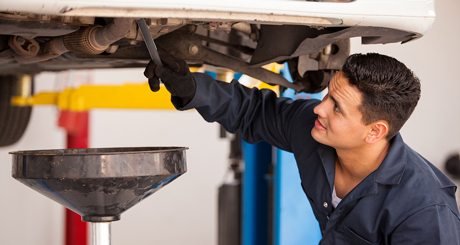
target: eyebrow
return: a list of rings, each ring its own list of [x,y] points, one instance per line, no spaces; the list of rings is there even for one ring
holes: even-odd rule
[[[329,97],[333,100],[336,105],[340,107],[339,104],[333,96],[329,93]]]
[[[329,96],[334,102],[340,110],[341,111],[342,111],[342,107],[341,106],[331,94],[329,92]]]
[[[334,102],[340,110],[341,111],[343,112],[342,109],[341,105],[339,104],[335,98],[331,95],[330,84],[332,80],[331,78],[331,80],[328,84],[327,89],[328,87],[328,95]]]

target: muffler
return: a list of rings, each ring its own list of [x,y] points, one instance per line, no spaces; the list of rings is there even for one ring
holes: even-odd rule
[[[132,23],[132,19],[116,18],[109,24],[105,26],[90,26],[81,28],[77,31],[64,36],[57,37],[44,44],[42,48],[43,52],[40,54],[32,57],[19,54],[15,54],[15,58],[19,63],[26,64],[36,63],[48,60],[59,56],[65,53],[70,52],[77,54],[99,54],[105,51],[110,45],[126,36],[130,29]]]

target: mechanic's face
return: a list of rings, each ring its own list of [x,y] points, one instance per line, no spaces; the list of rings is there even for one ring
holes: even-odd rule
[[[370,129],[370,126],[366,126],[362,121],[362,113],[357,109],[361,105],[362,99],[361,92],[355,87],[350,85],[340,70],[331,80],[328,87],[328,93],[319,105],[314,108],[314,113],[318,115],[318,118],[315,122],[315,126],[311,132],[313,138],[320,143],[333,147],[337,150],[342,149],[352,149],[366,144],[365,140],[366,136]]]

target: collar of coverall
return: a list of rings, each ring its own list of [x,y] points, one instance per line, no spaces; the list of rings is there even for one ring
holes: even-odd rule
[[[373,178],[373,182],[386,185],[395,185],[399,184],[404,172],[407,163],[406,146],[402,139],[401,135],[399,133],[390,141],[391,145],[389,151],[387,155],[377,170],[370,174],[374,176]],[[328,181],[331,187],[333,186],[334,177],[335,171],[335,150],[331,147],[324,145],[322,145],[318,150],[322,163],[327,175]]]

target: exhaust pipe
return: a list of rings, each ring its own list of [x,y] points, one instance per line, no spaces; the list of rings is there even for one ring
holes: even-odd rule
[[[132,19],[115,18],[113,22],[105,26],[92,26],[80,28],[79,30],[70,34],[64,36],[54,38],[45,44],[43,48],[44,52],[42,54],[32,57],[27,57],[17,54],[16,53],[15,58],[19,63],[28,64],[45,61],[59,56],[67,52],[71,52],[77,54],[99,54],[103,52],[113,43],[123,38],[129,31],[132,23]]]
[[[113,22],[103,27],[99,26],[91,26],[82,28],[78,31],[65,36],[64,37],[64,44],[67,49],[71,52],[77,54],[99,54],[105,51],[109,46],[111,44],[119,40],[125,36],[128,32],[131,26],[132,19],[114,19]]]

